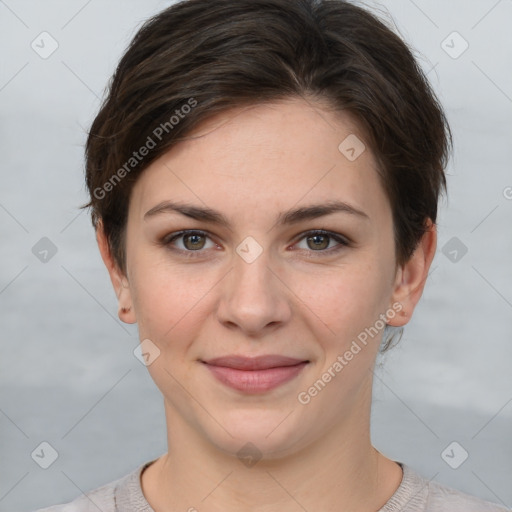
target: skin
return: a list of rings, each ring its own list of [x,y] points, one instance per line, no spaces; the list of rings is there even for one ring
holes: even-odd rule
[[[155,511],[223,511],[256,510],[265,512],[306,510],[311,511],[367,511],[380,509],[398,488],[403,475],[400,467],[371,446],[370,415],[373,370],[383,330],[379,331],[307,405],[296,398],[322,376],[361,333],[398,302],[402,310],[387,322],[398,327],[407,324],[421,295],[436,248],[436,228],[432,223],[410,260],[402,268],[396,266],[391,207],[378,178],[374,157],[368,148],[352,162],[337,147],[351,133],[364,140],[352,118],[303,99],[288,100],[229,111],[208,120],[188,140],[179,143],[145,170],[132,189],[126,235],[126,274],[120,271],[111,255],[100,223],[97,232],[98,244],[118,298],[122,321],[138,324],[141,340],[150,339],[161,353],[147,368],[164,397],[168,434],[168,450],[142,474],[143,493]],[[201,361],[230,354],[245,355],[280,354],[310,361],[297,377],[273,390],[254,395],[233,390],[216,380]],[[286,226],[276,223],[280,212],[333,200],[343,201],[366,213],[366,217],[340,212]],[[216,210],[228,218],[230,228],[168,212],[143,218],[147,211],[170,199]],[[264,251],[250,264],[237,254],[237,246],[250,235]],[[249,468],[235,454],[249,441],[257,447],[262,458]],[[347,247],[328,237],[307,242],[308,231],[322,228],[350,239]],[[165,236],[186,229],[207,231],[207,238],[180,237],[168,246],[160,242]]]

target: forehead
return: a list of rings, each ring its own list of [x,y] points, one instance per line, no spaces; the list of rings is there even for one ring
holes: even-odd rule
[[[344,200],[363,210],[377,211],[389,207],[378,177],[374,158],[353,118],[347,115],[329,111],[318,104],[299,99],[290,100],[235,109],[219,114],[203,123],[183,141],[179,143],[153,163],[142,173],[132,192],[131,210],[140,220],[148,210],[163,201],[176,200],[209,207],[224,212],[226,217],[235,216],[240,220],[254,221],[256,211],[260,217],[297,206],[325,201]]]

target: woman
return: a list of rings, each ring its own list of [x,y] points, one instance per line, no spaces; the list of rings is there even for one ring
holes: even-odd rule
[[[406,45],[369,12],[340,0],[190,0],[175,4],[147,22],[136,35],[114,74],[108,95],[91,128],[87,144],[87,184],[99,248],[119,302],[119,317],[125,322],[138,324],[143,361],[164,397],[169,452],[68,505],[50,507],[45,511],[229,511],[234,510],[295,511],[497,511],[506,509],[424,479],[411,468],[378,452],[370,442],[370,418],[373,369],[380,346],[389,348],[389,331],[407,324],[421,296],[436,247],[437,202],[446,184],[444,173],[451,137],[442,109]]]

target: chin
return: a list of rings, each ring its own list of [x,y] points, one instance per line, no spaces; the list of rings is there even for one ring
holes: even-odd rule
[[[226,428],[232,436],[222,429],[216,428],[214,432],[204,433],[218,449],[241,459],[247,456],[256,459],[264,459],[269,460],[282,458],[295,452],[298,448],[299,442],[307,430],[306,425],[299,425],[292,418],[293,414],[286,418],[287,414],[282,411],[262,411],[258,410],[248,411],[238,410],[218,420],[222,425],[230,425]],[[301,429],[305,429],[301,436]]]

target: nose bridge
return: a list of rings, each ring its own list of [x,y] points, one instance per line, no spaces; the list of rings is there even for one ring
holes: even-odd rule
[[[233,258],[232,270],[229,277],[224,283],[218,313],[220,322],[232,325],[236,325],[244,331],[254,333],[263,329],[268,325],[285,321],[289,313],[286,295],[283,291],[281,282],[274,274],[275,270],[271,269],[271,260],[269,252],[256,244],[254,239],[244,241],[238,246]]]
[[[233,266],[233,275],[232,279],[233,291],[242,298],[248,295],[253,303],[258,301],[260,295],[267,299],[272,295],[271,291],[270,276],[273,274],[270,268],[270,256],[268,251],[263,251],[259,254],[255,256],[251,248],[249,253],[251,257],[247,259],[239,253],[243,251],[242,245],[237,251],[238,254],[234,257]]]

